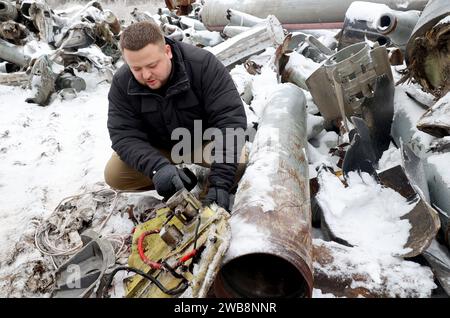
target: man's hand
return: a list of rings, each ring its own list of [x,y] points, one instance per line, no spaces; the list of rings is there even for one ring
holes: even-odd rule
[[[190,178],[186,174],[183,170],[177,168],[173,165],[166,165],[157,171],[152,180],[154,184],[156,190],[159,195],[163,196],[165,200],[169,199],[170,197],[178,191],[184,188],[192,182]]]
[[[215,202],[220,206],[228,211],[229,211],[229,195],[228,191],[218,187],[211,187],[208,192],[204,200],[203,199],[203,204],[207,205],[213,203],[211,202]]]

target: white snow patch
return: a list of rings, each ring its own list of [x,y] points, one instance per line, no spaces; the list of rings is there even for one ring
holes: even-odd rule
[[[334,295],[330,293],[323,293],[322,290],[318,289],[313,289],[313,293],[312,298],[340,298],[342,297],[337,297]],[[346,298],[344,297],[343,297],[341,298]]]
[[[243,101],[248,104],[250,103],[253,97],[252,92],[252,82],[254,78],[254,75],[249,74],[243,65],[238,65],[229,72],[239,93]]]
[[[254,79],[252,83],[252,88],[253,100],[251,106],[255,112],[255,113],[260,119],[267,103],[267,100],[270,96],[276,89],[278,84],[277,73],[268,65],[264,65],[261,70],[261,74],[255,75]]]
[[[246,171],[239,183],[239,187],[248,183],[252,184],[252,192],[246,191],[244,196],[239,194],[241,193],[238,188],[235,200],[235,206],[239,205],[241,201],[245,200],[246,205],[252,205],[261,207],[265,211],[271,211],[275,209],[276,205],[270,194],[274,191],[274,188],[270,181],[270,175],[273,174],[276,168],[279,164],[280,154],[272,147],[277,145],[278,128],[265,127],[264,130],[258,130],[250,152],[248,165],[247,166]]]
[[[330,149],[339,146],[337,145],[341,143],[344,141],[336,132],[332,131],[327,131],[323,130],[323,131],[309,141],[315,147],[323,154],[328,154]]]
[[[325,119],[321,116],[318,116],[312,115],[308,113],[307,116],[307,132],[308,140],[318,135],[324,128]]]
[[[317,106],[314,102],[311,94],[309,91],[302,89],[305,95],[307,107],[307,112],[310,114],[316,115],[317,114],[320,112]]]
[[[442,125],[448,127],[450,126],[450,93],[448,93],[440,99],[436,104],[432,106],[430,110],[426,113],[423,116],[419,121],[418,125]]]
[[[236,214],[230,219],[231,235],[234,241],[239,242],[240,238],[245,239],[245,244],[231,244],[227,253],[229,255],[241,255],[245,254],[249,252],[260,251],[268,251],[269,247],[268,242],[268,238],[271,235],[269,231],[265,231],[259,227],[252,223],[250,223],[239,214]]]
[[[380,171],[384,171],[394,167],[402,164],[402,162],[401,149],[396,148],[396,147],[391,144],[390,148],[383,152],[382,156],[379,161],[379,165],[378,170]]]
[[[310,172],[314,172],[310,174],[310,178],[312,178],[317,175],[316,168],[324,164],[329,167],[337,168],[336,164],[338,163],[339,158],[335,157],[333,157],[329,154],[324,154],[320,152],[318,148],[316,148],[309,143],[307,145],[307,156],[310,166]]]
[[[300,54],[295,51],[292,51],[294,52],[288,54],[289,58],[289,61],[286,66],[287,70],[289,68],[295,69],[299,72],[304,76],[305,80],[321,66],[320,64],[315,62],[311,59],[307,58],[304,56]]]
[[[47,43],[41,41],[33,40],[24,45],[24,54],[29,56],[33,59],[38,58],[44,55],[50,55],[55,53],[55,50],[50,47]]]
[[[447,16],[438,22],[438,23],[435,25],[446,24],[450,23],[450,15]]]
[[[427,160],[429,165],[430,164],[434,166],[435,166],[445,184],[446,184],[449,189],[450,187],[450,169],[448,169],[450,161],[450,153],[444,153],[442,154],[438,154],[430,156]]]
[[[247,103],[246,104],[244,100],[243,103],[246,115],[247,121],[247,127],[254,127],[254,124],[258,123],[260,119],[258,118],[254,112]]]
[[[414,206],[407,202],[407,200],[394,190],[381,186],[367,173],[359,174],[355,172],[350,172],[347,179],[348,187],[346,188],[339,178],[330,172],[324,171],[319,177],[320,190],[316,197],[322,208],[326,221],[335,235],[345,240],[350,244],[366,250],[370,250],[372,254],[385,255],[399,255],[409,252],[403,247],[407,242],[411,226],[408,220],[403,220],[399,218],[411,211]]]
[[[436,138],[428,134],[417,129],[416,124],[426,111],[407,96],[405,92],[409,89],[415,88],[420,89],[420,85],[414,84],[407,85],[403,84],[403,85],[396,86],[394,98],[394,115],[391,132],[392,135],[397,144],[400,144],[400,138],[419,158],[426,158],[429,154],[427,153],[430,148],[430,145]]]

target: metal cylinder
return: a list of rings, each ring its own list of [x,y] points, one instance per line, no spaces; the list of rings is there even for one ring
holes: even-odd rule
[[[377,22],[377,29],[381,34],[389,36],[392,42],[401,48],[405,49],[410,36],[418,20],[420,15],[419,11],[412,10],[407,12],[394,11],[388,12],[380,16]]]
[[[265,18],[270,14],[276,16],[286,29],[297,29],[312,28],[311,24],[322,24],[321,28],[325,28],[327,23],[329,28],[340,28],[344,19],[346,11],[354,0],[281,0],[277,1],[271,0],[207,0],[200,14],[201,19],[208,28],[212,30],[222,30],[225,25],[229,22],[226,17],[228,9],[238,10],[261,18]],[[387,4],[390,8],[401,11],[410,10],[422,10],[428,2],[427,0],[412,0],[407,2],[395,0],[372,0],[371,2]],[[341,23],[339,27],[336,23]]]
[[[229,38],[233,37],[239,34],[249,30],[249,27],[235,26],[227,26],[223,29],[222,33],[228,37]]]
[[[24,67],[28,66],[30,59],[30,57],[24,54],[24,48],[21,46],[17,46],[2,39],[0,39],[0,58],[3,60],[19,65],[20,67]]]
[[[13,20],[17,19],[17,9],[15,4],[11,1],[0,1],[0,21],[6,21]]]
[[[17,9],[15,5],[12,1],[0,1],[0,21],[16,20],[18,13]]]
[[[64,73],[59,76],[58,77],[55,82],[56,88],[58,90],[60,90],[68,88],[72,88],[79,92],[86,89],[86,83],[83,78],[76,76],[73,75],[69,73]]]
[[[293,84],[281,84],[268,100],[250,153],[248,166],[238,188],[230,222],[232,232],[230,245],[214,283],[214,294],[219,297],[311,297],[313,284],[312,260],[311,222],[308,163],[305,150],[307,143],[306,99],[302,90]]]
[[[234,26],[252,27],[264,21],[262,20],[264,19],[250,15],[246,13],[231,9],[228,9],[227,12],[227,16],[226,16],[229,21],[229,25]]]

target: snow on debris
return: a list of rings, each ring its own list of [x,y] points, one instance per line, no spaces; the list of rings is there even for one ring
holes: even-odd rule
[[[316,197],[321,204],[326,222],[336,236],[343,239],[352,245],[366,250],[370,250],[372,254],[387,255],[399,255],[409,252],[403,247],[407,242],[411,226],[408,220],[399,219],[415,207],[393,189],[383,187],[372,177],[366,173],[350,172],[347,179],[348,187],[344,186],[340,179],[330,172],[324,170],[319,176],[320,191]]]
[[[450,126],[450,92],[436,102],[436,104],[432,106],[430,110],[424,114],[422,118],[419,120],[418,125],[434,125],[438,126],[441,125],[445,127]]]
[[[336,297],[334,294],[328,293],[323,293],[322,290],[318,289],[313,289],[313,293],[312,298],[338,298],[340,297]],[[344,296],[343,298],[345,298]]]
[[[383,152],[382,156],[379,161],[378,165],[378,170],[380,171],[384,171],[394,167],[402,164],[401,149],[397,148],[391,144],[389,149]]]
[[[247,242],[253,242],[250,244],[242,244],[238,245],[234,244],[230,245],[230,250],[227,252],[231,255],[244,255],[252,251],[257,250],[261,251],[263,250],[268,251],[272,245],[268,244],[270,235],[270,231],[264,231],[264,229],[248,222],[248,221],[241,217],[238,213],[236,216],[230,219],[230,224],[232,232],[232,236],[239,241],[239,237],[245,237]],[[251,240],[247,239],[251,237]]]
[[[448,169],[450,162],[450,153],[441,153],[443,154],[439,154],[431,155],[427,160],[428,164],[434,166],[438,170],[443,181],[447,186],[449,189],[450,187],[450,169]]]
[[[323,273],[328,277],[343,281],[350,281],[348,288],[354,289],[363,288],[367,290],[372,294],[382,295],[384,297],[398,297],[402,298],[409,297],[420,298],[430,297],[433,289],[437,287],[434,281],[433,274],[430,268],[411,261],[403,260],[402,258],[386,255],[381,256],[377,253],[374,253],[369,249],[347,247],[334,242],[328,242],[318,239],[314,239],[313,244],[317,247],[323,246],[331,250],[333,260],[324,264],[318,262],[314,262],[314,269],[315,273]]]

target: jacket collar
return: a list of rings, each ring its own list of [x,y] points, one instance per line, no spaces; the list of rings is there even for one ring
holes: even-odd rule
[[[181,53],[180,49],[177,43],[173,40],[166,37],[166,43],[170,45],[172,50],[172,71],[167,84],[168,86],[165,96],[175,95],[186,90],[190,89],[190,84],[188,76],[186,70],[184,60]],[[127,94],[130,95],[147,95],[156,94],[155,90],[153,90],[146,86],[142,85],[136,80],[131,72],[128,67],[128,71],[130,72],[131,77],[128,83]]]

